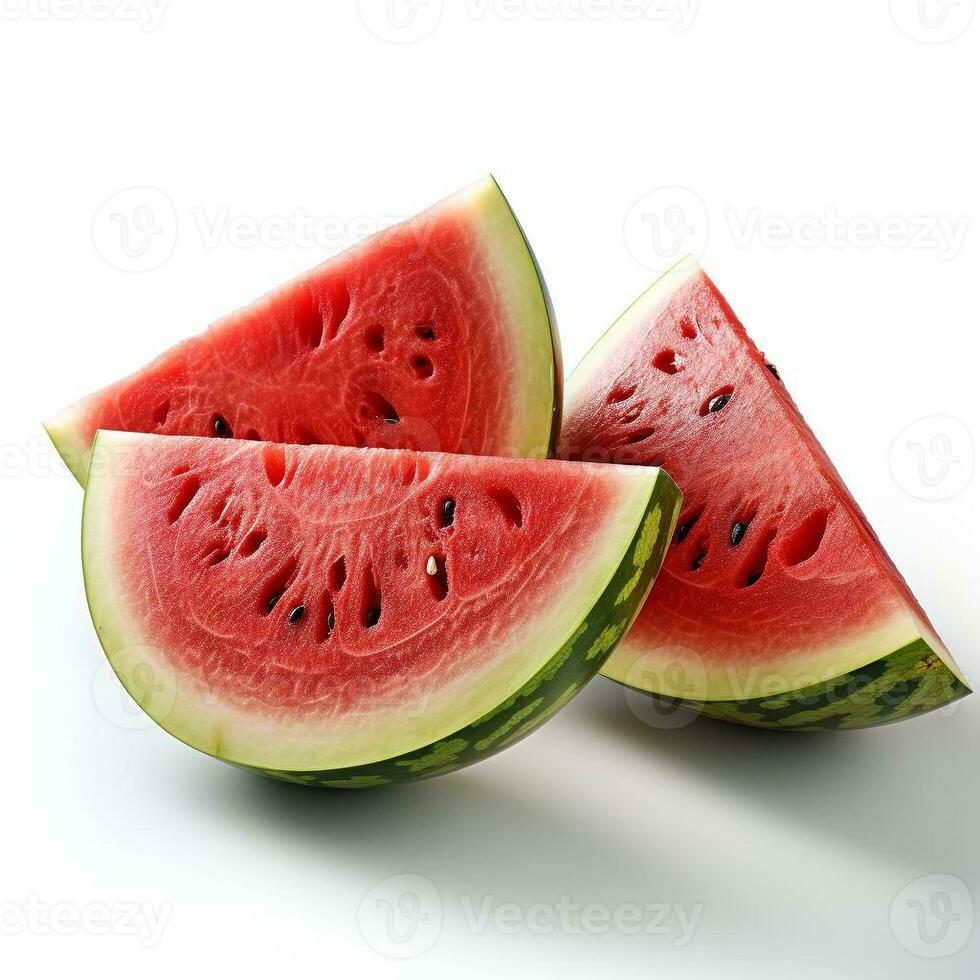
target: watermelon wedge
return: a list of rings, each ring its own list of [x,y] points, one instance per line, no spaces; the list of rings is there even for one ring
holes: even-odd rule
[[[946,705],[970,692],[964,678],[792,400],[777,373],[756,348],[715,286],[692,260],[684,260],[641,297],[592,349],[567,382],[567,415],[560,441],[560,457],[665,466],[684,492],[686,503],[661,576],[636,624],[604,668],[604,674],[631,687],[680,702],[713,717],[756,726],[789,729],[859,728],[895,721]]]
[[[378,234],[165,353],[136,374],[86,398],[45,424],[53,442],[80,483],[84,483],[91,444],[97,429],[220,437],[302,444],[324,443],[524,457],[546,456],[554,448],[561,412],[559,355],[550,304],[535,261],[521,229],[495,181],[489,177],[401,225]]]
[[[180,740],[212,756],[277,778],[332,787],[370,786],[445,773],[484,758],[522,738],[570,700],[597,671],[642,606],[666,550],[682,500],[670,477],[654,469],[320,446],[308,447],[100,431],[92,455],[83,516],[83,564],[89,605],[100,641],[123,684],[153,720]]]

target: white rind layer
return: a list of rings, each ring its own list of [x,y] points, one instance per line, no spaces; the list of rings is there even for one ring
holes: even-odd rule
[[[81,434],[81,429],[86,403],[82,402],[73,405],[42,423],[48,435],[65,464],[81,486],[84,488],[90,455],[90,448]]]
[[[546,288],[527,241],[510,206],[494,178],[487,177],[459,195],[481,218],[473,222],[487,255],[488,267],[507,299],[503,307],[516,350],[513,426],[508,455],[527,458],[545,458],[552,450],[560,420],[560,405],[555,416],[555,405],[561,398],[560,358],[559,343]]]
[[[708,664],[700,652],[688,646],[681,648],[659,647],[652,649],[628,633],[602,668],[603,675],[631,687],[691,701],[729,701],[774,696],[818,684],[860,669],[920,639],[924,640],[958,677],[963,678],[945,647],[922,629],[917,618],[905,609],[899,609],[883,622],[841,642],[815,649],[784,651],[778,661],[755,663],[744,667],[734,664]]]

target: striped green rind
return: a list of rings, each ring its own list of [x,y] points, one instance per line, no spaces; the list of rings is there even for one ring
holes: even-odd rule
[[[654,699],[683,707],[711,718],[755,727],[787,731],[853,730],[894,723],[948,706],[971,693],[970,688],[962,682],[924,640],[920,639],[864,666],[824,682],[773,696],[740,700],[700,702],[651,695]]]
[[[477,721],[438,741],[390,760],[339,770],[302,772],[273,770],[231,764],[272,778],[305,785],[343,789],[369,788],[449,773],[484,759],[526,737],[570,701],[597,673],[638,614],[661,567],[681,507],[682,497],[673,481],[663,472],[659,473],[646,513],[615,574],[589,613],[554,656],[512,696]]]

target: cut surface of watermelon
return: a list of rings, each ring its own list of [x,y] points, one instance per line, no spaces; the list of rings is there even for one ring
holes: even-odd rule
[[[593,676],[635,617],[659,567],[680,507],[680,495],[668,475],[648,469],[384,450],[293,446],[101,431],[93,451],[84,509],[83,564],[92,618],[111,665],[134,698],[155,721],[185,743],[227,761],[282,778],[334,786],[366,786],[449,771],[493,753],[527,734],[562,706]]]
[[[664,466],[685,493],[685,505],[662,573],[636,624],[604,668],[604,674],[632,687],[691,704],[706,714],[748,724],[785,728],[851,728],[893,721],[944,705],[970,692],[964,678],[792,400],[773,366],[767,363],[712,282],[691,259],[683,261],[640,298],[587,355],[568,380],[566,417],[560,440],[559,457]]]
[[[169,350],[139,372],[87,398],[46,423],[49,434],[79,482],[84,483],[90,447],[97,429],[232,438],[302,444],[323,443],[523,457],[546,456],[553,447],[560,421],[560,361],[549,299],[527,241],[497,183],[490,177],[431,208],[410,221],[380,233]]]

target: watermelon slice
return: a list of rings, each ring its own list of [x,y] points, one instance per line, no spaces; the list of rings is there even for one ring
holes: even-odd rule
[[[90,446],[98,428],[161,434],[200,435],[303,444],[324,443],[524,457],[548,456],[560,425],[560,367],[550,304],[533,255],[508,204],[493,178],[488,178],[401,225],[382,232],[163,354],[140,372],[89,397],[46,423],[51,438],[80,483],[84,483]]]
[[[178,739],[215,757],[282,779],[338,787],[368,786],[449,772],[494,753],[529,733],[568,701],[595,673],[637,614],[661,563],[680,508],[681,496],[668,476],[653,469],[335,447],[303,447],[101,431],[93,449],[83,519],[83,565],[91,613],[106,654],[126,688],[154,720]]]
[[[635,688],[685,703],[710,716],[752,725],[785,729],[856,728],[891,722],[943,706],[970,692],[965,680],[771,366],[756,348],[717,289],[692,260],[685,260],[640,298],[586,356],[567,383],[567,416],[560,441],[560,457],[666,466],[684,492],[686,504],[662,574],[636,624],[604,669],[606,675]]]

